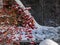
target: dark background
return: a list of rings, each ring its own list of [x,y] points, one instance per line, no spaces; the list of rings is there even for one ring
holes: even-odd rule
[[[21,0],[26,7],[30,7],[29,6],[33,8],[30,10],[30,11],[32,15],[35,19],[40,25],[49,26],[54,26],[55,27],[60,26],[60,0]]]

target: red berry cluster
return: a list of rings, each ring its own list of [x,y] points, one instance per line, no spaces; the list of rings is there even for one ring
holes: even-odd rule
[[[34,24],[34,18],[31,16],[31,14],[28,13],[27,14],[25,12],[27,12],[29,9],[32,9],[29,7],[29,8],[25,8],[24,10],[23,8],[20,7],[14,0],[4,0],[4,5],[3,5],[4,6],[2,12],[4,12],[4,14],[6,14],[6,16],[3,17],[4,18],[4,21],[3,22],[5,22],[5,24],[10,24],[6,26],[6,25],[3,25],[0,27],[0,44],[4,45],[3,44],[6,44],[6,45],[12,45],[12,44],[21,45],[19,43],[20,41],[23,40],[23,34],[27,40],[30,40],[31,41],[30,44],[34,44],[34,41],[33,42],[32,29],[34,29],[35,28],[35,24]],[[18,27],[16,25],[21,25],[22,27]],[[6,18],[6,22],[4,17],[8,17]],[[2,17],[0,17],[1,19]]]
[[[23,40],[23,35],[24,35],[27,41],[32,41],[31,44],[33,41],[32,37],[33,39],[32,33],[32,29],[30,29],[22,27],[10,26],[12,25],[6,26],[4,25],[0,27],[0,36],[1,34],[0,39],[0,43],[3,44],[1,43],[9,44],[13,43],[12,44],[14,43],[19,44],[19,42]],[[34,43],[33,42],[33,44],[34,44]]]
[[[13,19],[14,20],[14,22],[17,22],[17,25],[19,25],[19,24],[22,25],[23,27],[32,28],[33,29],[34,28],[34,20],[33,20],[33,17],[29,14],[28,13],[26,14],[25,12],[26,12],[26,10],[32,9],[30,7],[23,9],[15,1],[11,1],[9,2],[9,0],[8,0],[4,2],[4,8],[3,8],[5,12],[7,13],[8,15],[12,17],[16,17]],[[10,4],[10,2],[13,2],[13,4]],[[8,2],[9,2],[9,3]],[[10,19],[9,20],[10,20]],[[16,23],[15,24],[16,24]]]

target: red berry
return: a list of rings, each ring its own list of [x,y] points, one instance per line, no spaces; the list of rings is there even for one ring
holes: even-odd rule
[[[0,42],[2,42],[2,39],[0,37]]]

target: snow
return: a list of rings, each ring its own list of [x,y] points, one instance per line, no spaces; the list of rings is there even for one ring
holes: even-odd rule
[[[57,28],[53,27],[41,26],[41,27],[36,29],[32,31],[33,35],[35,35],[35,38],[40,39],[38,40],[50,39],[58,40],[59,38],[58,34],[59,36],[58,32],[60,32],[56,29],[58,28],[56,27]]]
[[[59,44],[53,41],[54,40],[47,39],[43,41],[38,45],[57,45]]]

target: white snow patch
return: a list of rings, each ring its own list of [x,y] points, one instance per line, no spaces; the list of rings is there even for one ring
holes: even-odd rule
[[[38,45],[57,45],[59,44],[54,41],[49,39],[47,39],[43,41]]]

